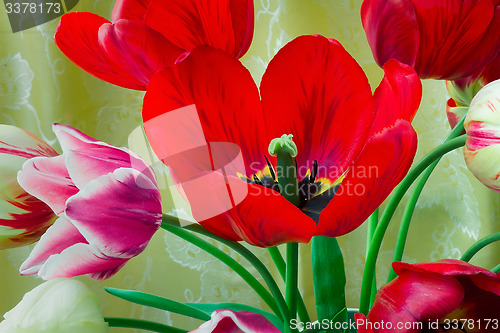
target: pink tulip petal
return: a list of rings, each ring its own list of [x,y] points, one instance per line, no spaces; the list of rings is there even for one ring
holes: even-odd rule
[[[71,127],[54,123],[53,130],[60,143],[64,153],[66,165],[69,174],[75,185],[80,189],[84,188],[89,182],[101,176],[109,173],[121,167],[129,168],[133,168],[145,174],[150,180],[155,181],[155,177],[153,172],[145,162],[139,157],[125,148],[118,148],[97,140]]]
[[[14,126],[0,124],[0,154],[5,154],[27,158],[31,158],[41,156],[57,156],[58,154],[55,150],[42,140],[30,133]]]
[[[68,200],[66,208],[66,215],[79,230],[89,243],[105,255],[114,258],[130,258],[142,252],[161,223],[161,199],[158,188],[149,178],[132,169],[120,168],[108,174],[91,181],[76,195]]]
[[[70,178],[64,162],[65,156],[61,155],[56,157],[37,157],[27,161],[23,166],[23,169],[18,174],[18,182],[26,191],[44,202],[58,215],[64,212],[66,200],[77,193],[78,189]]]
[[[264,333],[279,333],[280,331],[275,327],[262,315],[246,311],[234,311],[225,309],[221,309],[213,312],[211,316],[211,320],[201,325],[199,328],[192,331],[189,333],[257,333],[255,332]]]
[[[94,248],[88,244],[78,243],[67,248],[60,253],[52,255],[43,265],[38,273],[40,277],[46,280],[63,277],[71,277],[85,274],[89,274],[96,279],[104,279],[108,278],[114,274],[126,263],[128,259],[120,259],[110,258],[100,254],[96,253]]]
[[[85,239],[64,214],[62,214],[59,218],[45,233],[40,239],[28,257],[20,267],[20,273],[23,275],[37,274],[45,262],[49,257],[55,254],[59,254],[67,248],[78,243],[87,243]]]

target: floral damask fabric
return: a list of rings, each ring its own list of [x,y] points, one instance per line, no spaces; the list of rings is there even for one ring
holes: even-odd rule
[[[53,36],[59,19],[21,32],[12,33],[6,14],[3,10],[0,14],[0,123],[18,126],[35,134],[60,151],[51,128],[51,123],[60,123],[72,126],[91,136],[116,146],[127,146],[133,151],[139,148],[144,137],[140,129],[143,92],[121,88],[100,80],[86,73],[67,59],[54,43]],[[209,255],[173,235],[162,231],[156,233],[145,251],[109,280],[98,282],[82,277],[100,295],[104,313],[110,316],[131,316],[181,326],[191,320],[165,312],[123,302],[104,293],[102,286],[140,290],[186,302],[239,302],[261,307],[265,306],[237,274]],[[411,263],[418,261],[435,261],[445,257],[459,258],[468,247],[481,237],[500,230],[500,195],[484,187],[467,171],[461,150],[456,150],[443,158],[424,189],[414,214],[411,232],[414,236],[408,240],[403,261]],[[258,84],[270,60],[283,45],[302,34],[318,34],[337,39],[356,60],[367,74],[372,87],[376,87],[384,74],[374,60],[362,28],[360,14],[361,0],[311,0],[305,1],[283,0],[255,0],[255,28],[254,39],[248,52],[241,60]],[[419,140],[416,162],[441,142],[449,130],[445,109],[448,97],[444,82],[428,80],[423,82],[423,96],[422,103],[413,123]],[[43,281],[39,278],[28,276],[20,278],[18,268],[28,256],[33,246],[0,251],[1,282],[0,287],[0,315],[14,306],[24,293]],[[348,283],[346,294],[349,307],[357,307],[365,255],[366,224],[357,230],[339,239],[344,255]],[[379,287],[385,282],[393,252],[391,241],[395,239],[402,208],[392,220],[380,258],[382,264],[377,274]],[[86,11],[110,18],[114,0],[81,1],[72,11]],[[488,268],[497,265],[487,254],[498,253],[499,246],[493,245],[473,259],[472,263]],[[300,267],[302,276],[310,277],[311,262],[307,245],[301,248]],[[187,207],[176,205],[169,199],[167,211],[173,211],[184,217],[190,217]],[[255,254],[265,262],[270,262],[265,249],[252,248]],[[221,247],[252,272],[251,266],[227,248]],[[313,303],[313,289],[303,291],[306,302]],[[311,280],[303,283],[312,288]],[[152,276],[164,277],[153,281]]]

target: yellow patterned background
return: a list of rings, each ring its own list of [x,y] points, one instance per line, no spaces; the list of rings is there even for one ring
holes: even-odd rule
[[[55,122],[71,125],[94,137],[118,146],[126,146],[130,132],[139,125],[142,98],[144,93],[120,88],[92,77],[65,58],[52,41],[58,19],[31,29],[12,34],[6,13],[0,5],[0,123],[15,125],[32,132],[58,148],[50,125]],[[238,276],[216,260],[189,244],[159,230],[145,252],[131,261],[117,274],[107,281],[96,282],[85,277],[80,278],[101,296],[103,313],[107,316],[122,316],[147,319],[192,329],[200,322],[161,311],[130,304],[107,295],[103,290],[103,286],[141,290],[187,302],[223,302],[231,301],[259,306],[264,305]],[[443,159],[426,186],[415,211],[404,261],[412,262],[437,260],[443,258],[459,258],[471,244],[481,237],[500,230],[500,196],[484,187],[470,174],[465,166],[461,149]],[[374,89],[382,77],[382,70],[375,64],[360,22],[361,0],[255,0],[255,31],[253,44],[242,61],[251,71],[256,81],[260,80],[268,62],[280,47],[295,37],[304,34],[320,34],[339,40],[364,69]],[[445,102],[448,98],[443,81],[425,81],[423,101],[414,123],[419,137],[417,160],[442,141],[449,129],[445,114]],[[23,294],[42,282],[38,277],[19,277],[18,269],[32,247],[0,251],[0,314],[5,313],[22,299]],[[364,262],[366,225],[340,239],[346,265],[348,307],[358,307],[359,289]],[[377,275],[379,286],[386,280],[399,218],[401,214],[400,209],[392,222],[382,249]],[[314,309],[309,246],[301,246],[301,285],[309,308]],[[82,0],[73,11],[89,11],[109,18],[114,0]],[[500,246],[491,246],[472,259],[472,263],[491,268],[498,264]],[[265,250],[255,249],[255,253],[266,263],[271,263]],[[120,332],[126,329],[111,329],[110,332]],[[242,261],[234,252],[236,260]]]

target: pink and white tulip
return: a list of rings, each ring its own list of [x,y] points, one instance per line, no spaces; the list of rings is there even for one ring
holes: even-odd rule
[[[25,163],[18,175],[19,182],[28,192],[46,203],[60,217],[44,234],[20,269],[22,275],[37,274],[44,279],[75,276],[85,274],[94,279],[105,279],[111,277],[129,260],[142,252],[161,223],[161,198],[153,171],[142,159],[125,148],[118,148],[96,140],[69,126],[54,124],[53,128],[64,153],[56,157],[40,157],[32,159]]]
[[[490,83],[479,91],[472,101],[466,118],[464,124],[467,135],[466,145],[464,149],[465,160],[468,168],[475,176],[479,180],[485,185],[491,189],[500,192],[500,79]]]
[[[19,184],[17,180],[17,174],[27,160],[34,157],[49,157],[58,155],[56,151],[41,139],[28,132],[16,127],[2,124],[0,128],[0,250],[10,248],[27,245],[37,241],[46,230],[54,221],[55,216],[51,209],[44,203],[26,192]]]
[[[227,333],[231,332],[238,333],[280,333],[280,331],[274,326],[262,315],[246,311],[234,311],[226,309],[221,309],[213,312],[211,316],[211,320],[206,322],[196,329],[189,333]]]

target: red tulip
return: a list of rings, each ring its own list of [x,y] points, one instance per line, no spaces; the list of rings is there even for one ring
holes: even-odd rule
[[[413,67],[421,78],[428,78],[454,80],[459,80],[478,73],[492,60],[499,50],[500,44],[500,6],[498,0],[365,0],[362,5],[361,12],[362,22],[376,62],[381,66],[392,57]]]
[[[106,19],[91,13],[70,13],[63,15],[54,37],[56,43],[63,53],[81,68],[100,79],[127,88],[145,90],[151,77],[163,67],[171,66],[184,51],[205,44],[219,48],[238,58],[244,55],[248,49],[252,40],[254,19],[253,8],[253,0],[210,1],[204,0],[117,0],[113,10],[111,22]]]
[[[194,218],[209,230],[227,239],[244,240],[251,244],[264,247],[287,242],[308,242],[313,235],[342,235],[358,227],[387,196],[406,173],[412,162],[416,148],[416,135],[410,124],[421,100],[421,82],[410,67],[393,60],[384,66],[385,76],[373,97],[366,77],[361,68],[337,41],[320,36],[303,36],[297,38],[281,49],[270,63],[262,79],[260,93],[248,72],[239,61],[216,49],[205,46],[194,49],[181,62],[156,74],[150,84],[144,100],[143,118],[148,139],[157,155],[170,167],[192,208]],[[300,203],[297,208],[278,193],[275,158],[267,158],[269,142],[284,134],[292,134],[298,150],[296,158]],[[244,164],[241,171],[223,167],[214,156],[220,155],[223,160],[236,160],[237,150],[214,151],[212,143],[229,142],[239,146]],[[166,120],[172,111],[192,105],[196,105],[198,126],[194,121],[181,123]],[[205,212],[215,206],[220,208],[225,203],[232,207],[225,212],[206,219]],[[205,145],[184,153],[179,149],[184,143],[206,141]],[[223,194],[221,190],[247,194],[241,202]],[[204,178],[208,180],[194,190],[182,185]],[[207,157],[204,162],[198,155],[195,163],[189,156],[194,153]],[[171,134],[184,132],[187,139]],[[174,157],[164,158],[171,152],[177,153]],[[202,140],[193,136],[200,131]]]
[[[393,263],[393,267],[398,277],[380,289],[377,294],[373,305],[367,317],[361,314],[356,315],[359,333],[372,332],[388,332],[395,333],[440,331],[461,332],[497,332],[500,328],[500,273],[496,274],[485,269],[458,260],[446,259],[431,263],[410,264],[397,262]]]

